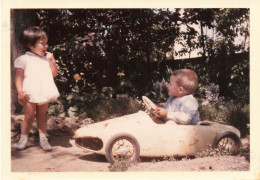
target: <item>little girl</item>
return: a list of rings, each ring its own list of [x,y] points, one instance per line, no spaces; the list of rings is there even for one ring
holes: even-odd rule
[[[48,38],[45,32],[39,27],[30,27],[23,32],[21,36],[21,41],[23,45],[28,51],[23,55],[17,58],[14,63],[15,71],[15,83],[18,95],[18,101],[23,105],[24,111],[24,120],[21,127],[21,137],[19,141],[16,145],[16,148],[20,150],[25,149],[28,141],[28,137],[31,126],[33,121],[36,115],[37,124],[39,132],[40,140],[40,145],[43,150],[48,151],[52,150],[52,148],[48,142],[46,135],[46,114],[48,107],[48,103],[54,101],[59,97],[59,93],[53,79],[57,74],[57,67],[56,62],[54,57],[52,53],[47,52],[48,44],[47,46]]]

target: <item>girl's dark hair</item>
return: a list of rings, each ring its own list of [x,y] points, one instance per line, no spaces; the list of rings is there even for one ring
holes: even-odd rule
[[[34,46],[39,39],[47,38],[47,36],[46,32],[39,27],[38,26],[34,26],[29,28],[25,30],[24,30],[20,37],[20,40],[22,44],[25,49],[29,49],[29,46]]]

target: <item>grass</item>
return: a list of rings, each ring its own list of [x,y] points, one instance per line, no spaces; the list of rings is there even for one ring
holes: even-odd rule
[[[119,158],[121,159],[117,159],[113,164],[110,164],[108,168],[110,172],[124,172],[128,170],[131,166],[131,165],[135,164],[133,162],[129,162],[129,160],[124,158]]]

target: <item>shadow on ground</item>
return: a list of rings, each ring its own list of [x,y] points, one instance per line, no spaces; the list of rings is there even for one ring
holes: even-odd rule
[[[89,154],[79,157],[79,159],[88,161],[97,162],[107,163],[107,161],[104,155],[102,155],[91,153],[93,154]]]

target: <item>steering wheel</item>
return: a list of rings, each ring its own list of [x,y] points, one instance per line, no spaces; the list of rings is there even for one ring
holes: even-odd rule
[[[153,112],[157,107],[150,99],[145,96],[142,96],[142,99],[149,113],[152,113],[150,114],[157,116],[155,117],[159,117]]]

